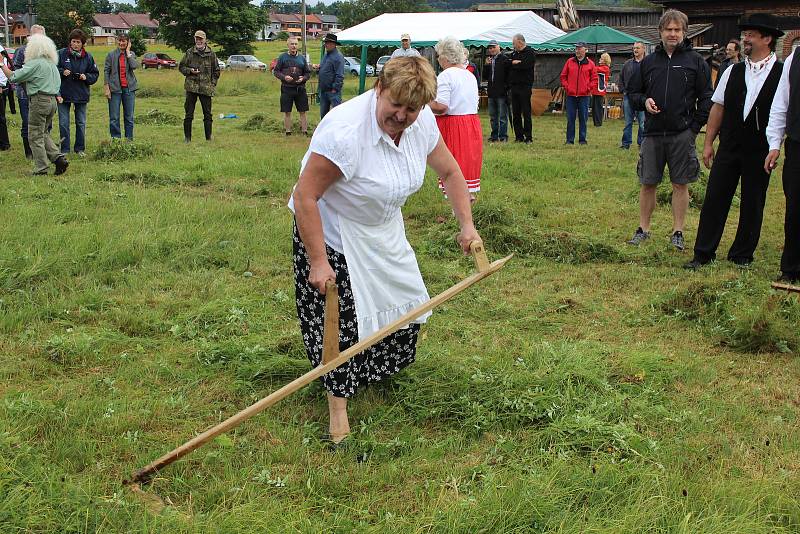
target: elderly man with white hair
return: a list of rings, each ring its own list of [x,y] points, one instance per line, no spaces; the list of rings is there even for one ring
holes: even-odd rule
[[[28,139],[28,115],[29,103],[24,83],[18,83],[16,86],[16,93],[19,104],[19,109],[21,121],[20,133],[23,143],[25,154],[27,159],[32,159],[32,154]],[[16,48],[13,59],[14,69],[20,69],[24,65],[26,44]],[[45,35],[45,28],[35,23],[30,29],[30,35]]]
[[[437,76],[437,96],[429,105],[436,117],[438,128],[447,147],[455,159],[466,181],[470,195],[470,201],[474,203],[480,190],[480,176],[481,172],[483,143],[481,125],[478,116],[478,88],[475,76],[465,68],[468,52],[460,41],[454,37],[446,37],[436,44],[435,49],[442,72]],[[441,178],[438,183],[443,192],[447,194]]]
[[[26,59],[22,69],[12,71],[5,65],[0,65],[4,73],[12,83],[25,83],[29,101],[29,120],[28,137],[34,160],[34,175],[47,175],[50,162],[55,164],[55,175],[61,175],[67,170],[68,162],[49,135],[57,108],[56,96],[60,89],[60,74],[57,67],[58,58],[56,47],[52,40],[43,35],[32,35],[28,40],[25,53]]]
[[[532,142],[532,122],[531,97],[533,85],[536,54],[526,43],[525,37],[521,34],[516,34],[512,41],[514,49],[510,57],[510,68],[508,78],[508,84],[510,88],[512,111],[512,123],[515,135],[515,141],[528,144]]]

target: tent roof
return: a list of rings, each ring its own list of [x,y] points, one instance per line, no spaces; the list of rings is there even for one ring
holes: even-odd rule
[[[520,33],[525,36],[527,43],[535,48],[540,48],[536,45],[563,35],[563,32],[531,11],[499,11],[491,12],[401,13],[390,13],[384,14],[337,33],[339,44],[352,45],[381,46],[399,46],[401,33],[410,33],[413,46],[434,46],[441,38],[451,35],[457,38],[467,46],[484,46],[491,40],[497,40],[501,47],[510,47],[513,35]]]
[[[555,44],[574,45],[579,42],[584,42],[588,44],[633,44],[641,39],[601,23],[597,22],[590,25],[554,39],[547,44]],[[651,44],[647,42],[644,44]]]

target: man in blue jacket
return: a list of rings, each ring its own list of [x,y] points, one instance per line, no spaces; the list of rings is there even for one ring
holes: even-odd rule
[[[633,110],[646,111],[645,130],[638,167],[640,194],[639,226],[628,243],[637,246],[649,238],[651,217],[656,205],[656,188],[663,178],[664,169],[668,166],[672,189],[673,226],[670,241],[672,246],[682,252],[685,248],[683,230],[689,203],[688,185],[698,179],[700,167],[695,144],[696,136],[707,122],[712,104],[711,98],[713,93],[709,66],[695,50],[686,36],[689,21],[685,13],[670,9],[662,15],[659,25],[661,40],[654,53],[645,57],[626,88]]]
[[[99,75],[99,71],[91,54],[85,50],[86,35],[82,29],[74,29],[69,35],[70,43],[68,47],[58,51],[58,69],[61,76],[61,88],[58,103],[59,126],[61,142],[61,152],[67,154],[70,150],[70,107],[74,107],[75,123],[76,128],[74,150],[76,154],[82,155],[85,150],[86,111],[90,96],[90,86],[97,82]]]
[[[337,49],[338,39],[335,34],[329,33],[323,38],[326,53],[320,65],[319,76],[320,109],[321,119],[325,116],[331,108],[335,107],[342,103],[342,90],[344,78],[344,58]]]

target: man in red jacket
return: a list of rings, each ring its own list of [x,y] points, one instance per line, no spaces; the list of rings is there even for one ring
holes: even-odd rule
[[[566,144],[574,146],[575,130],[575,120],[577,115],[579,119],[579,141],[580,145],[586,145],[587,127],[589,104],[593,87],[597,87],[598,79],[595,63],[586,56],[587,49],[585,42],[576,42],[575,55],[567,60],[561,73],[561,82],[566,94],[567,127]]]

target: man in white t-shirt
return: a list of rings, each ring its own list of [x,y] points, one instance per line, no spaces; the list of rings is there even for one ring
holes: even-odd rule
[[[392,53],[391,58],[392,59],[399,57],[416,57],[420,56],[419,52],[415,49],[411,47],[411,41],[409,33],[403,33],[401,36],[401,47],[397,49]]]

